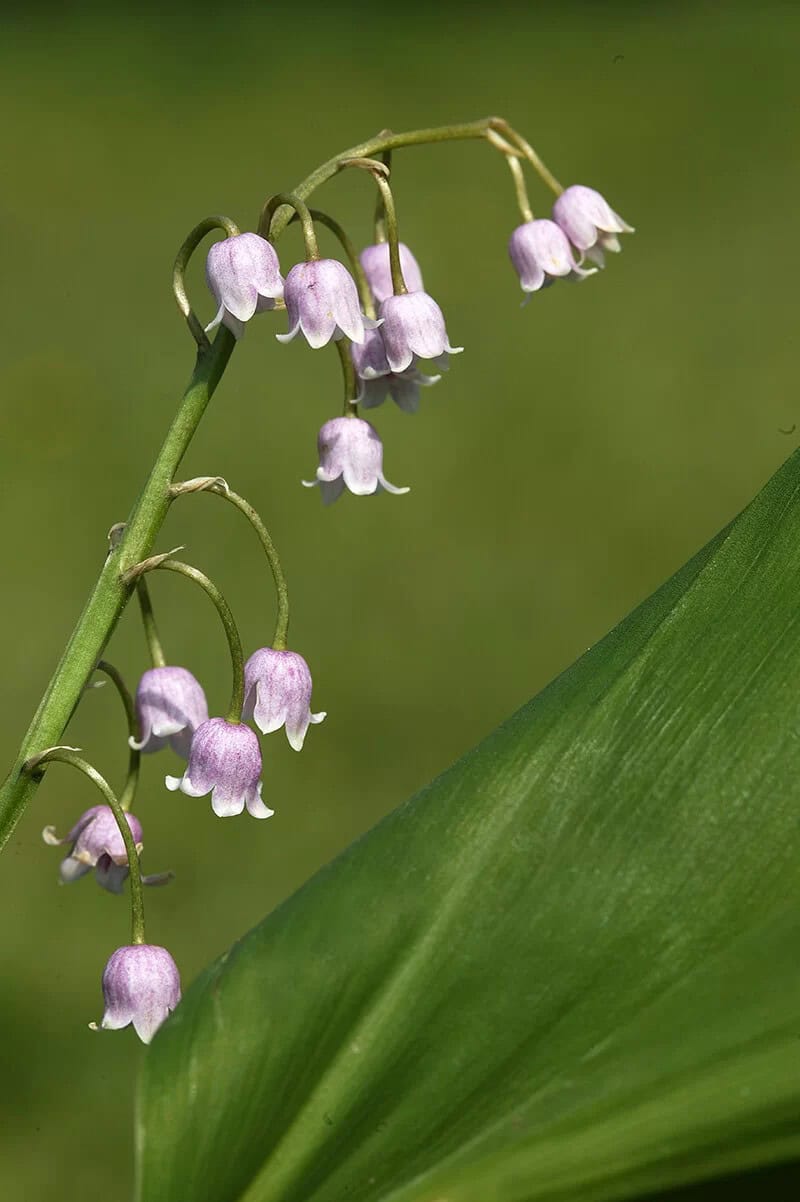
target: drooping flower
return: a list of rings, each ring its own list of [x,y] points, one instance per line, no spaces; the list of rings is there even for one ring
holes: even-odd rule
[[[449,343],[443,315],[439,305],[423,290],[389,297],[381,304],[382,331],[387,360],[392,373],[401,373],[410,367],[415,357],[434,360],[443,368],[447,367],[449,355],[462,352],[463,347],[452,347]]]
[[[621,248],[617,234],[635,231],[610,207],[604,197],[594,189],[581,185],[571,185],[559,196],[553,206],[553,219],[561,228],[575,247],[601,267],[605,264],[603,251],[619,252]]]
[[[257,312],[274,309],[276,300],[282,299],[284,285],[276,252],[270,243],[255,233],[246,232],[215,243],[209,250],[206,266],[206,281],[219,306],[217,313],[205,332],[210,332],[221,323],[226,325],[238,340],[244,332],[244,325]]]
[[[94,869],[97,883],[110,892],[120,894],[129,873],[128,855],[122,837],[111,807],[102,804],[92,807],[83,813],[65,837],[58,838],[54,826],[46,826],[41,834],[43,839],[50,847],[71,844],[70,852],[61,863],[59,874],[61,883],[71,883]],[[139,855],[143,846],[143,834],[141,822],[132,813],[125,813]],[[161,885],[173,878],[171,872],[141,876],[144,885]]]
[[[565,233],[555,222],[547,219],[538,219],[522,224],[513,231],[509,241],[509,254],[513,265],[519,276],[523,291],[531,294],[559,277],[583,278],[595,272],[596,268],[582,269],[575,260],[570,243]]]
[[[331,259],[322,259],[299,263],[291,268],[286,278],[284,291],[289,327],[287,334],[277,334],[276,338],[281,342],[289,342],[301,331],[311,348],[317,349],[345,334],[354,343],[363,342],[365,328],[375,324],[362,315],[355,281],[342,263]]]
[[[381,329],[367,331],[364,343],[359,345],[354,344],[351,349],[354,368],[359,381],[358,403],[367,409],[377,407],[390,395],[400,409],[408,413],[415,413],[419,408],[420,388],[437,383],[442,377],[425,375],[414,363],[402,373],[392,372],[387,359],[385,346]]]
[[[142,1042],[149,1044],[157,1030],[179,1003],[181,996],[180,976],[173,958],[165,948],[156,945],[139,944],[120,947],[110,956],[103,973],[102,984],[105,1006],[100,1028],[116,1031],[132,1024]],[[89,1024],[96,1030],[98,1024]]]
[[[53,826],[45,827],[41,836],[49,846],[72,844],[70,851],[60,865],[60,879],[62,883],[71,883],[95,868],[97,883],[112,893],[120,893],[129,872],[127,851],[113,812],[109,806],[100,804],[92,807],[82,814],[65,837],[59,838]],[[142,825],[133,814],[127,813],[126,819],[138,851],[142,851]]]
[[[211,802],[214,813],[221,817],[239,815],[246,806],[249,813],[255,818],[269,818],[274,812],[261,801],[261,755],[257,735],[243,723],[233,724],[222,718],[212,718],[199,726],[192,737],[187,766],[182,777],[166,776],[165,781],[168,790],[179,790],[192,798],[212,793]]]
[[[371,291],[378,305],[394,293],[390,264],[389,245],[387,241],[366,247],[361,253],[359,257]],[[414,256],[407,246],[402,241],[399,245],[400,264],[406,287],[409,292],[423,291],[424,285],[420,268]]]
[[[132,748],[148,753],[159,751],[169,743],[174,750],[185,759],[188,755],[192,736],[195,729],[209,718],[207,702],[201,685],[189,671],[181,667],[165,666],[150,669],[144,672],[137,687],[135,702],[141,737],[138,742],[131,737],[129,741]]]
[[[251,655],[245,666],[245,697],[243,718],[253,719],[263,734],[270,734],[285,725],[287,739],[294,750],[301,751],[309,724],[319,724],[326,716],[325,712],[312,713],[310,707],[312,680],[306,661],[298,653],[262,647]]]
[[[382,470],[383,450],[380,438],[371,423],[355,417],[341,417],[330,420],[323,425],[318,436],[319,464],[314,481],[302,481],[306,487],[319,486],[324,504],[330,504],[340,496],[345,487],[356,495],[370,495],[383,490],[398,495],[409,491],[408,487],[396,487],[386,480]]]

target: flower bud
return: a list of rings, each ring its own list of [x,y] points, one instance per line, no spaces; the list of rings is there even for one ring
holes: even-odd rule
[[[618,252],[621,248],[616,234],[635,231],[619,215],[612,210],[603,196],[592,188],[581,185],[574,185],[569,187],[558,197],[553,206],[553,219],[561,228],[575,247],[602,267],[604,263],[603,251]]]
[[[370,495],[383,490],[399,495],[410,490],[406,487],[396,487],[386,480],[382,470],[383,450],[381,440],[371,423],[355,417],[341,417],[325,422],[318,435],[319,464],[314,481],[302,481],[306,487],[319,486],[324,504],[330,504],[340,496],[345,487],[356,495]]]
[[[249,232],[227,238],[216,243],[209,250],[206,266],[206,280],[219,306],[218,313],[205,329],[209,332],[221,323],[226,325],[238,340],[244,332],[244,324],[257,312],[273,309],[276,301],[283,298],[283,284],[277,254],[270,243],[255,233]]]
[[[359,257],[371,291],[378,305],[395,293],[391,273],[389,246],[387,241],[364,248]],[[398,247],[402,273],[406,287],[409,292],[423,291],[424,287],[421,271],[415,257],[406,245],[401,242]]]
[[[157,1030],[171,1012],[176,1008],[181,997],[180,976],[174,960],[164,947],[145,944],[120,947],[109,958],[102,977],[102,985],[105,1007],[100,1027],[104,1029],[117,1030],[132,1024],[138,1036],[144,1043],[149,1044]]]
[[[166,776],[165,783],[170,792],[178,790],[191,797],[199,797],[210,793],[213,812],[221,817],[239,815],[246,806],[249,813],[255,818],[268,818],[274,813],[261,801],[261,755],[257,735],[243,723],[233,724],[221,718],[212,718],[197,728],[192,738],[187,767],[182,777]]]
[[[159,751],[168,744],[183,758],[187,758],[193,732],[199,725],[208,720],[208,707],[203,689],[194,676],[183,667],[165,666],[150,669],[144,672],[137,687],[135,702],[141,737],[138,743],[131,737],[128,742],[135,749],[148,753]]]
[[[434,360],[446,369],[449,354],[462,352],[463,348],[449,345],[443,314],[437,303],[425,292],[417,291],[388,297],[381,306],[381,314],[384,322],[382,330],[388,364],[392,372],[399,373],[405,371],[412,363],[415,357]]]
[[[567,236],[555,222],[545,219],[538,219],[522,224],[514,230],[509,241],[509,255],[520,279],[523,290],[527,293],[534,292],[551,283],[557,277],[583,278],[597,269],[582,269],[576,262]]]
[[[312,713],[310,709],[312,678],[305,659],[295,652],[263,648],[253,653],[245,665],[245,697],[243,717],[254,721],[263,734],[272,733],[285,725],[287,739],[294,750],[301,751],[309,724],[319,724],[326,716],[326,712]]]
[[[287,274],[284,293],[289,326],[288,333],[275,335],[280,342],[289,342],[301,331],[311,348],[317,349],[344,335],[356,343],[363,342],[365,325],[375,325],[361,313],[356,285],[347,269],[337,260],[321,259],[296,264]]]

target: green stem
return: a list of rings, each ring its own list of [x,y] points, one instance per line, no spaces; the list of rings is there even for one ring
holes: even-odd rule
[[[220,327],[211,345],[200,345],[194,373],[149,476],[120,537],[110,550],[105,564],[25,736],[17,759],[0,791],[0,849],[6,843],[37,787],[37,781],[21,769],[33,752],[58,742],[131,594],[131,585],[121,577],[125,570],[150,555],[157,535],[162,526],[170,504],[169,486],[236,346],[234,336],[226,327]],[[343,159],[377,156],[403,147],[470,139],[486,139],[492,128],[503,128],[499,118],[485,118],[478,121],[379,136],[350,148],[321,165],[296,187],[293,196],[303,201],[338,172]],[[295,210],[283,203],[272,215],[270,235],[274,242],[284,230]]]
[[[320,257],[312,215],[302,199],[293,193],[278,193],[269,199],[264,206],[258,225],[258,232],[261,236],[272,239],[270,229],[273,214],[277,208],[283,205],[291,206],[295,215],[301,224],[306,254],[306,261],[317,261]]]
[[[507,155],[506,159],[513,178],[518,206],[524,223],[531,222],[534,218],[527,191],[523,170],[518,158],[512,155]]]
[[[198,584],[207,594],[215,606],[225,630],[230,652],[233,678],[231,698],[227,718],[230,723],[240,724],[244,698],[244,661],[241,641],[231,609],[221,592],[206,575],[197,569],[181,561],[162,556],[157,556],[152,560],[146,560],[130,568],[126,574],[128,579],[138,579],[142,573],[152,570],[166,570],[178,573]]]
[[[166,666],[166,660],[158,632],[148,587],[144,577],[140,577],[137,582],[137,593],[144,630],[150,656],[152,667],[156,668]]]
[[[230,219],[224,216],[211,216],[198,223],[189,233],[178,251],[173,268],[173,291],[178,305],[186,320],[190,331],[201,350],[207,350],[210,345],[209,340],[189,301],[185,285],[185,270],[194,252],[207,234],[218,229],[224,231],[227,237],[237,236],[240,232],[239,227]]]
[[[289,622],[289,603],[288,588],[278,552],[267,528],[255,508],[244,498],[228,487],[227,483],[219,478],[211,477],[200,478],[196,481],[188,481],[173,485],[172,492],[175,497],[194,492],[206,492],[222,498],[239,510],[248,520],[258,536],[270,567],[277,595],[277,613],[272,647],[277,650],[285,650],[287,646],[287,637]]]
[[[120,802],[102,775],[73,749],[56,746],[30,758],[23,766],[23,772],[38,783],[42,775],[41,768],[49,762],[60,762],[72,765],[83,773],[97,786],[113,813],[125,846],[130,873],[131,919],[131,943],[136,944],[146,943],[145,934],[143,892],[139,857],[133,835]]]
[[[376,243],[386,242],[386,217],[382,194],[378,192],[374,217],[374,235]],[[392,150],[386,150],[381,154],[381,159],[387,169],[387,178],[391,174]],[[381,132],[381,137],[391,136],[392,130],[386,129]]]
[[[314,191],[333,177],[341,170],[343,161],[356,158],[371,158],[390,151],[412,146],[470,139],[487,139],[489,132],[499,121],[505,129],[506,123],[499,118],[489,117],[473,122],[440,126],[399,133],[382,134],[348,149],[325,162],[294,188],[292,197],[305,201]],[[292,209],[283,204],[274,211],[270,227],[270,239],[275,242],[292,218]]]
[[[501,118],[492,118],[490,124],[491,129],[503,134],[514,144],[519,148],[532,165],[543,181],[557,197],[565,190],[524,137],[515,130],[508,122]]]
[[[120,799],[120,804],[123,811],[129,811],[135,798],[139,777],[141,753],[130,744],[130,740],[139,742],[139,728],[133,699],[119,671],[108,661],[100,660],[96,670],[105,674],[113,683],[123,703],[126,715],[129,739],[129,758],[127,776]]]
[[[342,369],[344,391],[343,404],[343,416],[348,417],[358,417],[357,394],[355,379],[355,373],[349,339],[341,338],[335,342]]]
[[[131,586],[120,577],[123,570],[148,556],[167,513],[171,501],[169,486],[235,347],[234,335],[222,326],[208,352],[199,352],[195,371],[149,477],[118,542],[110,550],[104,566],[23,741],[19,756],[0,792],[0,849],[7,841],[37,786],[37,782],[21,770],[26,759],[34,753],[59,741],[86,684],[131,594]]]

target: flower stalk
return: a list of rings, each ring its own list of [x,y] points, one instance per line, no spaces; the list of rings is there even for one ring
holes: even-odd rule
[[[200,233],[196,226],[184,243],[176,261],[177,299],[197,343],[197,355],[193,373],[155,462],[128,519],[108,553],[106,561],[22,743],[18,757],[0,791],[0,849],[6,843],[37,787],[38,775],[25,770],[25,764],[42,749],[58,744],[86,685],[133,592],[133,582],[126,574],[130,568],[149,557],[173,499],[170,488],[186,451],[227,366],[237,341],[228,327],[220,326],[212,342],[193,326],[181,274],[194,247],[188,247],[195,237],[198,243],[213,226]],[[320,165],[295,187],[292,198],[304,202],[339,171],[344,160],[380,156],[405,147],[465,140],[487,140],[492,129],[515,141],[506,123],[494,116],[471,122],[379,135],[347,149]],[[296,209],[284,201],[276,206],[270,217],[270,240],[274,243],[282,234]],[[225,233],[236,233],[232,225]]]
[[[103,776],[90,764],[78,754],[79,749],[63,746],[53,746],[25,761],[22,768],[23,773],[38,783],[43,774],[42,769],[48,763],[59,762],[68,764],[76,768],[92,781],[102,794],[106,803],[112,811],[125,846],[130,874],[131,920],[131,944],[142,944],[146,943],[145,932],[143,890],[141,872],[138,853],[133,835],[120,802]]]
[[[129,811],[134,801],[138,785],[140,766],[140,752],[137,747],[133,746],[131,740],[135,743],[139,738],[139,728],[133,698],[118,670],[106,660],[100,660],[97,666],[97,671],[101,672],[111,680],[122,701],[127,720],[129,751],[129,758],[126,779],[119,801],[122,811]]]
[[[199,477],[174,484],[170,490],[174,497],[197,492],[206,492],[223,498],[240,511],[248,520],[259,538],[272,574],[277,596],[277,613],[272,647],[277,650],[286,649],[289,620],[289,604],[288,589],[280,558],[269,531],[255,508],[243,497],[233,491],[222,477]]]
[[[241,641],[231,609],[220,591],[204,573],[190,565],[166,555],[159,555],[143,561],[129,569],[125,575],[130,580],[135,580],[148,571],[159,570],[168,570],[184,576],[200,586],[209,597],[216,608],[224,629],[228,643],[232,668],[232,691],[227,717],[229,723],[240,724],[244,698],[244,659]]]

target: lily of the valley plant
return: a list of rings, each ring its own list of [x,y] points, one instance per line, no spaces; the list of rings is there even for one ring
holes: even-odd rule
[[[309,729],[327,716],[312,708],[312,673],[300,650],[289,645],[289,597],[280,559],[267,529],[252,505],[215,474],[179,480],[178,467],[237,343],[253,325],[253,336],[305,341],[312,351],[334,344],[342,366],[343,397],[324,419],[317,437],[318,465],[306,487],[316,487],[327,505],[347,491],[359,497],[410,492],[386,478],[382,437],[359,410],[377,408],[389,397],[407,414],[419,411],[422,390],[432,387],[464,348],[453,344],[446,317],[447,297],[406,242],[401,242],[391,184],[393,152],[416,145],[472,138],[500,154],[509,166],[521,222],[510,234],[509,254],[526,298],[561,279],[585,281],[604,265],[604,253],[620,250],[618,235],[632,230],[597,190],[579,184],[562,189],[526,140],[501,118],[398,134],[385,132],[329,160],[292,190],[267,198],[255,230],[243,232],[231,218],[212,216],[196,224],[179,250],[174,269],[174,292],[197,349],[193,376],[146,484],[125,526],[113,528],[104,568],[28,732],[0,797],[0,840],[5,843],[49,764],[68,763],[101,793],[101,803],[91,791],[65,836],[45,826],[44,842],[67,847],[59,872],[64,883],[92,874],[107,891],[121,892],[129,881],[132,921],[130,942],[113,949],[101,977],[105,1008],[98,1026],[113,1030],[130,1025],[148,1043],[182,996],[178,969],[168,949],[147,941],[142,885],[167,883],[171,874],[142,875],[144,833],[139,813],[134,817],[140,758],[170,748],[186,761],[181,775],[165,775],[165,789],[208,799],[221,819],[246,814],[264,821],[275,812],[262,793],[262,736],[284,730],[291,747],[301,752]],[[265,553],[277,593],[277,617],[273,634],[245,657],[235,620],[220,588],[197,568],[154,547],[171,502],[205,491],[237,509],[251,524]],[[161,570],[177,573],[206,593],[219,614],[231,658],[231,700],[224,714],[210,714],[203,688],[189,667],[172,662],[157,630],[148,579]],[[125,707],[129,756],[127,777],[117,791],[78,750],[63,743],[65,728],[91,676],[98,671],[110,677]],[[357,170],[377,188],[374,241],[359,250],[335,218],[309,205],[313,192],[344,170]],[[149,657],[133,694],[104,652],[122,609],[137,595]],[[188,299],[184,280],[188,261],[209,235],[221,235],[207,251],[206,276],[214,311],[205,327]],[[306,251],[302,263],[281,263],[276,245],[292,220],[300,222]],[[548,216],[534,217],[524,171],[532,167],[555,199]],[[322,224],[340,241],[343,260],[321,257],[316,235]]]

